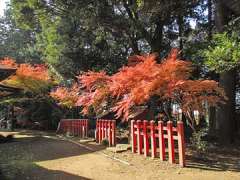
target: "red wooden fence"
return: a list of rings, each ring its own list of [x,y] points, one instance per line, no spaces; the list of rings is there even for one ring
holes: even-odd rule
[[[178,148],[178,155],[179,163],[183,168],[185,165],[185,148],[184,135],[183,122],[178,120],[177,127],[173,127],[173,123],[171,121],[167,122],[167,126],[164,126],[164,123],[162,121],[158,121],[158,125],[155,124],[154,121],[150,121],[131,120],[131,127],[132,149],[133,153],[143,154],[147,156],[151,154],[152,158],[159,156],[162,161],[166,159],[166,145],[167,143],[168,155],[168,159],[170,163],[175,163],[175,153]],[[175,141],[177,141],[177,145],[175,148]],[[158,148],[158,153],[157,151]]]
[[[88,120],[86,119],[64,119],[60,120],[57,131],[57,133],[66,133],[68,132],[74,136],[78,136],[83,138],[88,136]]]
[[[103,120],[99,119],[98,121],[97,119],[96,126],[96,141],[97,143],[101,143],[103,139],[107,139],[109,142],[109,146],[115,146],[116,144],[116,121],[114,120]]]

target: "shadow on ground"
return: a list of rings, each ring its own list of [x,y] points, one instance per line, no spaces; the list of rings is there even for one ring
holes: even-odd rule
[[[13,141],[8,143],[4,143],[0,145],[0,170],[2,173],[2,175],[0,171],[0,179],[3,180],[14,180],[12,179],[23,180],[27,179],[34,180],[70,180],[80,180],[78,179],[88,180],[88,178],[83,177],[67,173],[68,172],[58,171],[46,169],[37,165],[36,162],[46,161],[78,156],[90,153],[104,149],[104,146],[98,146],[92,151],[67,141],[61,140],[55,137],[45,133],[39,132],[36,133],[32,132],[20,132]]]
[[[205,154],[199,155],[188,155],[187,158],[187,167],[205,170],[214,171],[229,171],[240,172],[240,149],[239,145],[238,147],[234,146],[236,147],[221,148],[219,147]]]
[[[91,180],[91,179],[77,175],[71,174],[66,172],[53,170],[49,170],[38,166],[34,166],[30,169],[31,171],[31,173],[25,172],[20,171],[12,173],[13,172],[8,172],[7,176],[0,173],[0,179],[3,180],[42,180]],[[32,173],[35,173],[35,175],[32,175]],[[11,173],[13,174],[10,174]]]

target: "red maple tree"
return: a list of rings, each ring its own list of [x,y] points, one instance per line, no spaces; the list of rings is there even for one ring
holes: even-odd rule
[[[104,72],[88,72],[78,77],[79,81],[79,86],[81,90],[76,105],[84,107],[83,113],[88,113],[89,107],[93,107],[96,110],[105,108],[109,108],[113,111],[115,111],[118,118],[122,116],[124,120],[128,120],[128,118],[132,108],[136,106],[143,105],[149,101],[152,96],[157,97],[159,105],[162,103],[167,102],[177,103],[180,107],[185,115],[189,116],[194,110],[198,110],[200,113],[204,112],[206,103],[210,106],[215,106],[219,103],[223,102],[224,98],[225,98],[223,90],[219,87],[217,82],[212,80],[190,80],[191,73],[193,69],[192,65],[189,61],[185,61],[178,58],[178,50],[173,49],[167,58],[163,59],[161,63],[157,63],[155,55],[135,56],[129,58],[129,65],[123,67],[115,74],[109,76]]]

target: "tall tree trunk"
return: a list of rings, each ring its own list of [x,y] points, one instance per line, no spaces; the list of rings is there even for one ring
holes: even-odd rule
[[[162,47],[163,30],[163,23],[160,19],[156,24],[156,27],[153,37],[151,41],[151,50],[152,52],[156,52],[159,53],[161,51]]]
[[[207,4],[208,8],[208,41],[211,41],[212,39],[213,20],[213,7],[212,0],[208,0]],[[210,133],[214,133],[216,129],[216,108],[214,107],[210,107],[209,110],[209,129]],[[212,72],[210,75],[212,79],[216,80],[216,76],[215,72]]]
[[[212,14],[212,0],[208,0],[208,5],[207,3],[208,9],[208,39],[209,41],[212,40],[212,31],[213,27],[212,16],[213,12]]]
[[[220,86],[224,88],[226,95],[228,99],[226,103],[218,108],[216,113],[217,121],[217,125],[219,129],[220,135],[220,142],[223,144],[228,144],[233,142],[235,115],[235,82],[236,72],[235,70],[231,70],[220,74]],[[229,16],[229,12],[228,10],[222,2],[221,0],[215,0],[216,13],[215,16],[216,28],[218,32],[223,32],[224,30],[224,26],[227,25]]]
[[[178,22],[179,34],[179,49],[182,50],[183,48],[183,38],[182,40],[183,36],[183,31],[184,27],[183,29],[184,23],[184,22],[182,14],[179,14],[177,22]]]
[[[226,103],[226,104],[221,105],[217,110],[216,117],[217,117],[217,121],[220,134],[220,141],[224,144],[228,144],[233,142],[234,138],[234,133],[235,127],[234,129],[235,119],[235,84],[236,71],[235,70],[231,70],[221,74],[220,77],[220,86],[224,88],[226,95],[228,99]]]

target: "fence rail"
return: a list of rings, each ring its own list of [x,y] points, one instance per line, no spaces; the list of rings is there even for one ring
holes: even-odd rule
[[[60,120],[57,131],[57,133],[62,133],[64,134],[68,132],[74,136],[78,136],[82,138],[84,138],[88,136],[88,120],[86,119],[64,119]]]
[[[116,144],[116,121],[114,120],[105,120],[99,119],[98,121],[97,119],[96,126],[96,141],[97,143],[101,143],[103,139],[107,139],[109,143],[109,146],[115,146]]]
[[[183,124],[180,120],[177,124],[177,127],[173,127],[173,123],[171,121],[167,122],[167,126],[164,126],[164,122],[160,121],[159,120],[157,126],[154,121],[150,121],[131,120],[131,124],[132,151],[134,153],[143,154],[146,156],[151,155],[153,159],[158,155],[162,161],[166,160],[166,151],[168,151],[168,159],[170,163],[175,163],[175,153],[178,153],[179,164],[183,167],[185,166],[185,150],[184,133]],[[177,145],[175,147],[175,141],[177,141]]]

